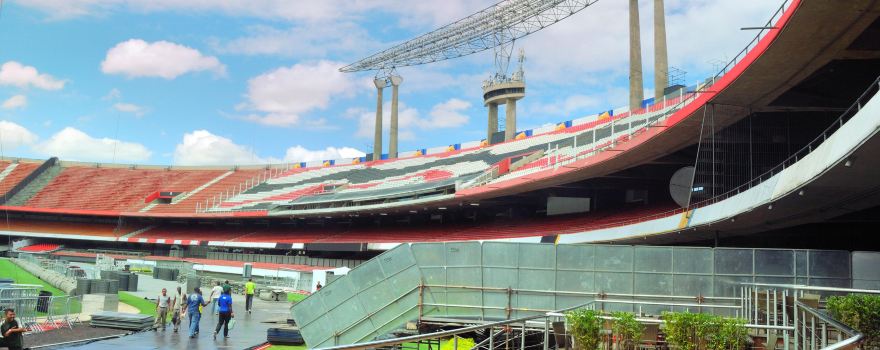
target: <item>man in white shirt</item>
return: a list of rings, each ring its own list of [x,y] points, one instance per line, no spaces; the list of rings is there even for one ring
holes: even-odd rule
[[[171,306],[171,299],[169,295],[167,295],[167,291],[164,287],[161,293],[157,300],[157,314],[155,322],[156,328],[153,329],[158,331],[158,327],[161,326],[162,330],[165,330],[169,307]]]
[[[219,281],[216,281],[214,287],[212,288],[210,298],[213,304],[213,312],[216,316],[218,313],[218,305],[217,301],[220,297],[222,293],[223,289]]]

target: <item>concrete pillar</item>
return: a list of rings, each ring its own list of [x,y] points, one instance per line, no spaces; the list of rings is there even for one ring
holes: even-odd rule
[[[505,141],[514,139],[516,135],[516,99],[508,99],[506,103],[506,114],[505,137]]]
[[[629,106],[631,111],[641,107],[641,103],[644,98],[643,86],[642,67],[640,37],[639,7],[638,0],[629,0],[629,28],[630,50],[630,101]]]
[[[403,80],[399,75],[390,77],[392,88],[392,95],[390,123],[389,157],[391,159],[398,158],[398,88]]]
[[[664,91],[668,84],[668,61],[666,37],[665,17],[664,0],[654,0],[654,46],[655,54],[654,71],[655,93],[655,101],[661,100],[664,95]]]
[[[385,86],[385,79],[374,79],[374,83],[377,89],[377,103],[374,138],[373,160],[377,160],[381,159],[382,151],[382,123],[383,113],[382,109],[383,97],[383,89]]]
[[[497,103],[488,103],[488,119],[487,138],[487,142],[491,144],[492,135],[498,131],[498,107]]]

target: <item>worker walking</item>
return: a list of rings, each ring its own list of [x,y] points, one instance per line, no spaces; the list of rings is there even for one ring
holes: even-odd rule
[[[166,327],[166,323],[169,309],[172,305],[170,296],[167,294],[167,290],[163,288],[160,295],[158,297],[156,303],[156,309],[157,315],[154,324],[154,331],[157,331],[161,325],[162,332]]]
[[[252,313],[252,304],[256,286],[251,277],[245,284],[246,307],[246,311],[248,314]]]
[[[199,332],[199,325],[201,316],[201,312],[200,308],[208,305],[208,302],[204,300],[200,288],[196,287],[193,293],[189,295],[188,300],[186,313],[189,315],[190,325],[190,338],[195,338]]]
[[[224,338],[228,338],[229,323],[234,316],[234,313],[232,309],[232,299],[231,294],[227,291],[223,291],[220,297],[218,298],[216,307],[219,311],[219,315],[218,322],[215,329],[214,334],[215,339],[220,330],[222,325]]]
[[[223,287],[221,287],[220,281],[216,281],[214,286],[211,291],[210,299],[213,304],[213,312],[216,316],[218,313],[218,306],[217,301],[221,296],[223,289]]]
[[[182,292],[182,288],[178,285],[172,304],[173,308],[172,323],[174,332],[177,333],[180,325],[184,316],[187,304],[186,295]]]

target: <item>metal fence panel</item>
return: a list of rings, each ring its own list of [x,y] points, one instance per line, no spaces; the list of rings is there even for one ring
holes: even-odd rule
[[[753,264],[754,249],[717,248],[715,251],[715,273],[718,274],[741,275],[752,275],[754,271]]]
[[[675,247],[673,250],[673,271],[676,273],[691,273],[710,274],[714,272],[714,249],[707,248]]]
[[[794,276],[795,272],[795,264],[794,251],[790,250],[784,250],[756,249],[754,253],[755,269],[755,275],[762,275],[785,276]]]
[[[596,271],[612,271],[629,272],[633,271],[633,247],[629,246],[603,246],[599,249],[596,249],[595,254],[595,263]]]
[[[634,253],[635,267],[635,272],[672,272],[672,247],[635,247]]]

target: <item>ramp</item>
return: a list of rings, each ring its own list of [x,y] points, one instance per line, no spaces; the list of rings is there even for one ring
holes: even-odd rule
[[[368,341],[402,327],[408,322],[428,318],[434,319],[499,320],[529,316],[603,299],[649,298],[653,296],[679,296],[693,300],[740,296],[742,283],[780,283],[843,287],[866,282],[853,280],[853,272],[872,268],[864,263],[867,259],[854,259],[847,251],[597,245],[560,245],[531,243],[484,242],[403,244],[359,266],[293,307],[292,314],[309,349]],[[640,308],[642,312],[656,314],[671,308],[660,303]],[[630,305],[616,304],[604,308],[613,311],[634,311]]]

